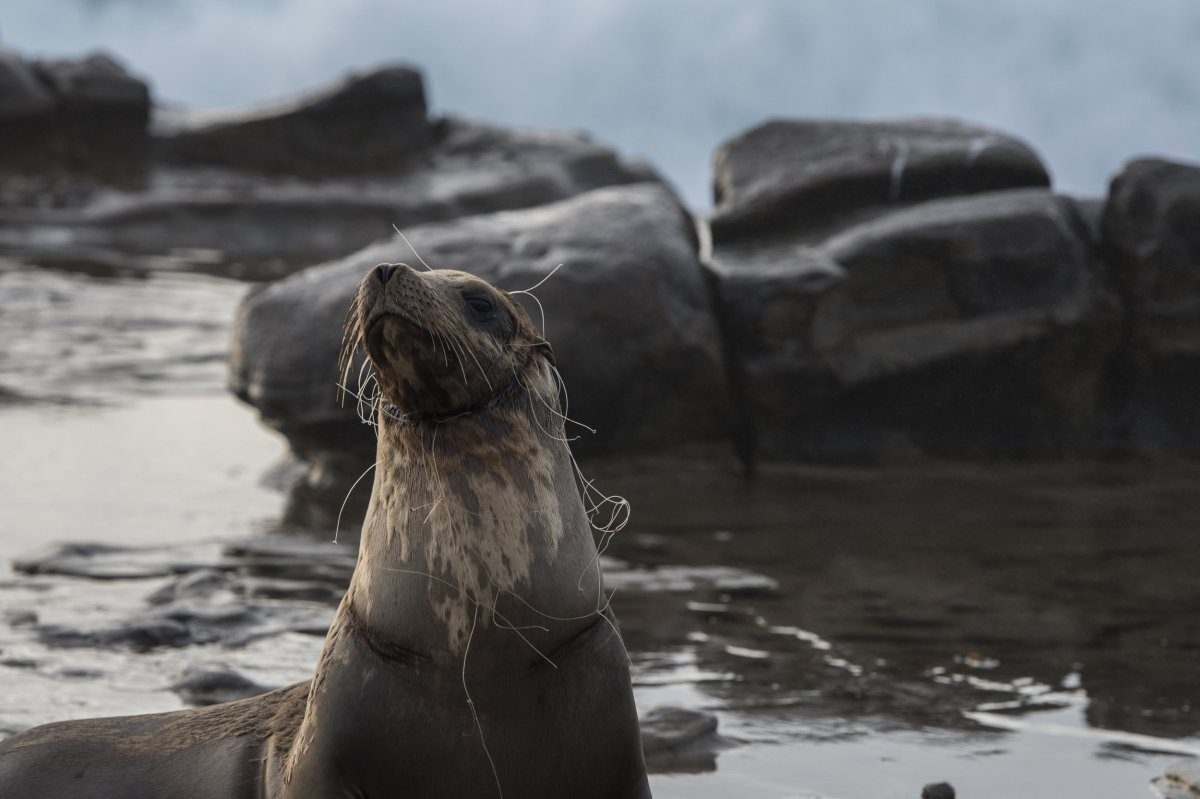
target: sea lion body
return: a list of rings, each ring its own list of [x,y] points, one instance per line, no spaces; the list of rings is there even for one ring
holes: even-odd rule
[[[546,343],[509,296],[462,272],[415,272],[404,265],[383,265],[364,278],[347,324],[349,345],[364,344],[380,382],[378,461],[355,572],[330,629],[313,681],[234,703],[164,714],[58,723],[35,728],[0,743],[0,797],[167,799],[328,799],[339,797],[649,797],[625,649],[603,596],[597,552],[565,437],[552,356]]]

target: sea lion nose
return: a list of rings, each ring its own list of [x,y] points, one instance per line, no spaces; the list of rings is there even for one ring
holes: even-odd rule
[[[375,269],[376,275],[381,283],[385,286],[397,269],[397,265],[384,263],[385,264],[379,264]]]

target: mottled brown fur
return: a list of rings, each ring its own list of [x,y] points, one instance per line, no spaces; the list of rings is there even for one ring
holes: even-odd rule
[[[0,795],[82,799],[116,796],[163,799],[313,799],[381,797],[571,796],[575,799],[649,796],[625,652],[601,593],[598,557],[565,440],[551,351],[524,313],[507,295],[464,273],[387,266],[365,277],[348,318],[343,384],[357,346],[366,347],[385,401],[376,407],[379,438],[374,486],[355,573],[332,624],[313,681],[239,702],[176,713],[46,725],[0,743]]]

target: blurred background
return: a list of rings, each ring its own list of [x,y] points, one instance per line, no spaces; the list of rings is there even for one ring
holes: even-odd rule
[[[324,3],[313,0],[4,0],[0,17],[0,736],[55,719],[158,711],[244,696],[309,677],[353,561],[368,489],[350,487],[373,457],[373,432],[335,399],[336,353],[351,288],[374,263],[414,260],[396,225],[431,265],[468,269],[507,289],[537,289],[577,419],[596,428],[573,444],[589,477],[633,502],[633,520],[608,549],[605,573],[631,654],[656,797],[919,797],[923,784],[949,780],[963,797],[1123,797],[1178,783],[1200,752],[1200,546],[1200,402],[1200,7],[1193,2],[718,2]]]
[[[119,53],[132,70],[150,79],[159,101],[200,106],[232,106],[292,95],[342,73],[400,59],[420,66],[429,80],[431,107],[510,125],[587,130],[628,156],[648,158],[671,179],[690,206],[703,210],[711,201],[709,164],[715,144],[769,117],[870,118],[948,114],[1016,133],[1037,144],[1062,190],[1098,196],[1124,161],[1141,152],[1200,158],[1200,101],[1195,76],[1200,70],[1200,8],[1186,0],[1159,0],[1155,3],[1009,0],[984,5],[928,0],[899,5],[867,0],[832,3],[758,0],[736,6],[719,2],[588,0],[570,6],[539,0],[504,5],[465,0],[424,8],[375,0],[350,0],[335,6],[315,0],[187,1],[89,0],[66,1],[7,0],[0,38],[32,55],[68,55],[103,46]]]

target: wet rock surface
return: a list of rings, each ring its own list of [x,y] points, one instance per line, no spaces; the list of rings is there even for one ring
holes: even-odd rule
[[[1099,449],[1104,439],[1102,376],[1120,341],[1118,303],[1103,282],[1103,271],[1081,234],[1082,226],[1070,201],[1041,190],[1022,190],[931,202],[888,214],[841,232],[819,248],[718,249],[711,261],[723,309],[727,344],[734,362],[734,384],[745,418],[742,448],[769,459],[870,460],[926,454],[964,457],[1054,457]]]
[[[146,83],[130,74],[113,56],[99,52],[75,59],[28,60],[7,49],[0,51],[0,164],[5,170],[30,174],[41,171],[72,170],[120,182],[128,181],[128,172],[140,173],[149,160],[148,120],[150,111],[150,94]]]
[[[715,242],[722,243],[748,234],[791,235],[806,229],[819,229],[843,214],[940,197],[1021,187],[1048,186],[1051,179],[1034,150],[1008,134],[948,119],[917,119],[875,123],[804,120],[774,120],[748,130],[720,146],[715,157],[714,195],[716,208],[710,222]]]
[[[214,114],[160,113],[155,125],[156,145],[160,159],[168,163],[220,166],[257,172],[311,175],[394,172],[420,156],[433,142],[433,128],[428,117],[422,76],[415,69],[393,66],[349,76],[336,84],[306,96],[280,104],[238,113]]]
[[[188,666],[171,688],[185,703],[195,706],[210,705],[239,700],[267,692],[273,688],[261,685],[223,664]]]
[[[1103,241],[1106,255],[1129,310],[1128,351],[1120,366],[1117,387],[1132,449],[1141,453],[1170,452],[1194,455],[1200,452],[1200,413],[1192,390],[1200,376],[1200,166],[1153,159],[1133,160],[1114,178],[1103,218]]]
[[[719,340],[688,217],[670,192],[655,184],[600,189],[557,204],[410,229],[405,235],[428,264],[468,270],[504,289],[525,289],[538,283],[563,264],[537,291],[558,366],[571,393],[570,415],[598,431],[574,442],[578,453],[674,448],[723,438],[727,410]],[[374,457],[373,432],[337,399],[337,357],[346,307],[362,276],[378,262],[416,262],[404,241],[394,240],[372,246],[340,261],[308,270],[250,295],[239,312],[231,361],[231,384],[237,395],[257,408],[265,422],[284,433],[299,454],[343,475],[332,494],[343,493]],[[351,369],[351,393],[359,393],[355,369]],[[543,321],[539,307],[528,305],[537,323]]]

